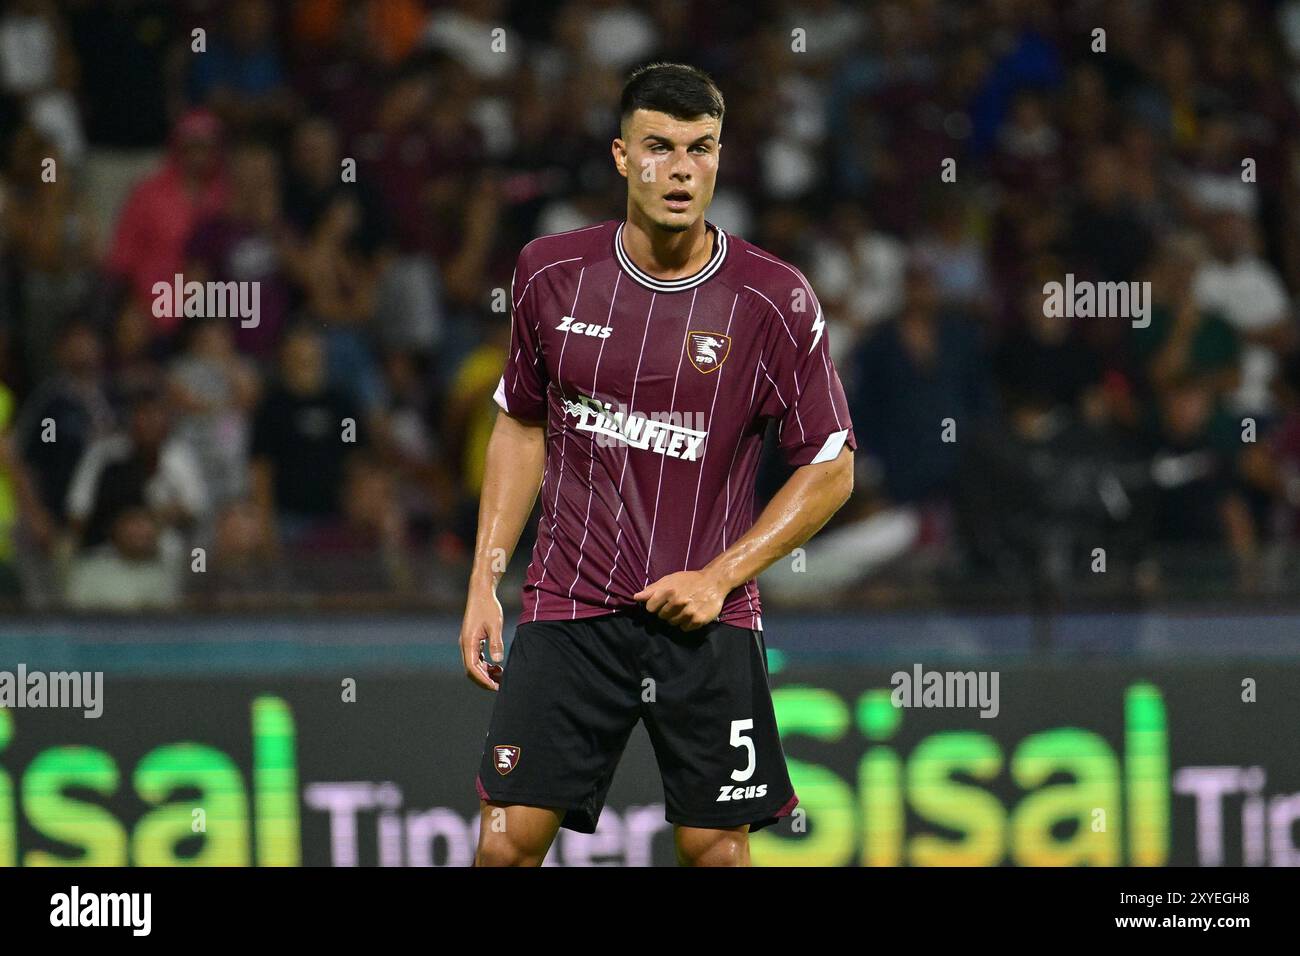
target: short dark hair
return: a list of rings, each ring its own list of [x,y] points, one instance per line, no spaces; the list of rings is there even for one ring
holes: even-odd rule
[[[623,89],[620,106],[620,120],[623,124],[637,108],[665,113],[677,119],[688,120],[703,115],[714,117],[721,121],[725,112],[725,103],[721,92],[708,74],[693,66],[677,63],[656,62],[638,68],[628,78]]]

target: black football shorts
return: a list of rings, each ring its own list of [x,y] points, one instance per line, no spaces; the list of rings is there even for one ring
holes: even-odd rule
[[[700,828],[764,827],[791,813],[797,803],[780,742],[767,677],[765,646],[760,632],[717,622],[688,633],[643,610],[569,621],[539,621],[520,624],[510,646],[483,749],[477,783],[481,800],[549,807],[566,810],[562,827],[585,833],[593,833],[620,758],[637,720],[645,720],[662,778],[669,823]]]

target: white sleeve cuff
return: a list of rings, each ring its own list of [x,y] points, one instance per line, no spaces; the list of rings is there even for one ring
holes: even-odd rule
[[[844,429],[833,433],[828,436],[819,452],[809,464],[815,464],[833,460],[838,456],[846,441],[848,429]]]

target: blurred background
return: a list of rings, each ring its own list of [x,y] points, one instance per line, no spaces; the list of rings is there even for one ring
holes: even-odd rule
[[[1294,294],[1300,286],[1300,2],[777,2],[302,0],[7,0],[0,22],[0,591],[11,606],[93,608],[334,604],[457,608],[472,543],[483,455],[508,329],[492,301],[529,238],[623,216],[625,190],[608,157],[622,77],[647,59],[687,60],[712,72],[727,97],[724,161],[710,219],[801,266],[821,298],[861,446],[855,497],[805,553],[813,572],[772,571],[768,603],[892,607],[956,601],[1056,602],[1255,599],[1289,592],[1300,573],[1300,383]],[[260,324],[155,315],[153,283],[188,280],[260,281]],[[1151,282],[1151,320],[1044,318],[1043,284],[1076,280]],[[320,423],[348,417],[360,423],[347,455]],[[531,547],[527,534],[501,592],[510,600]],[[764,494],[785,477],[769,455]]]
[[[1295,327],[1300,274],[1300,1],[686,0],[0,0],[0,666],[104,672],[103,717],[62,709],[0,709],[0,863],[468,864],[479,813],[472,780],[492,698],[465,681],[456,647],[485,450],[508,339],[505,294],[519,248],[533,237],[623,216],[626,190],[608,155],[623,76],[650,59],[690,61],[712,73],[727,98],[719,188],[709,219],[800,266],[819,294],[859,440],[854,498],[810,544],[762,576],[774,701],[804,818],[754,837],[759,864],[1300,865],[1300,766],[1287,728],[1300,722],[1300,350]],[[549,863],[671,863],[674,855],[649,742],[636,732],[596,835],[563,832]],[[887,688],[922,662],[1002,674],[998,720],[961,707],[903,711]],[[1149,318],[1047,318],[1044,285],[1080,281],[1150,283]],[[156,309],[155,285],[184,280],[259,283],[259,323]],[[529,528],[499,589],[511,632],[534,529]],[[769,447],[760,499],[786,477]],[[191,803],[209,810],[207,835],[191,830]]]

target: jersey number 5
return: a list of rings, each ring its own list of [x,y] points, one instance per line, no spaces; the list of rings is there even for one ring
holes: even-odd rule
[[[733,770],[730,775],[734,781],[743,782],[749,779],[753,775],[756,765],[756,753],[752,738],[741,733],[741,731],[752,730],[754,724],[752,719],[732,720],[730,734],[730,744],[734,747],[744,747],[748,753],[748,764],[743,770]]]

